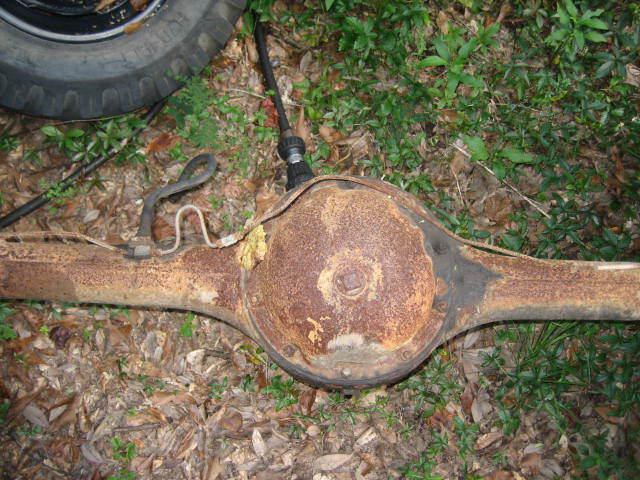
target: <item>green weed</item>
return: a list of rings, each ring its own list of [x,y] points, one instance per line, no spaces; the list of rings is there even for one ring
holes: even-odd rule
[[[113,437],[110,442],[111,447],[112,451],[112,455],[113,459],[119,462],[124,463],[129,463],[135,458],[136,454],[136,445],[132,442],[124,442],[118,437]]]
[[[184,322],[180,325],[178,333],[180,337],[190,338],[193,337],[194,332],[196,328],[194,321],[196,316],[192,312],[188,312],[185,317]]]
[[[13,314],[14,310],[4,303],[0,303],[0,341],[6,341],[16,339],[17,335],[11,326],[7,324],[6,320]]]
[[[298,400],[298,391],[294,385],[294,380],[292,379],[283,380],[281,375],[275,375],[270,384],[263,389],[262,391],[272,396],[275,401],[275,407],[277,411],[281,410],[287,407],[295,404]]]
[[[217,400],[221,399],[223,394],[227,391],[229,385],[228,376],[224,376],[220,382],[213,381],[209,385],[210,390],[209,391],[209,396]]]

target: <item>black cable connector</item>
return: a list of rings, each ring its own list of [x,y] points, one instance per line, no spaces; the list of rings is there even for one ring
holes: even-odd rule
[[[301,137],[293,135],[289,129],[289,135],[281,138],[277,148],[279,156],[287,163],[287,180],[286,189],[290,190],[303,183],[313,178],[313,174],[309,166],[304,160],[304,155],[306,151],[305,143]]]

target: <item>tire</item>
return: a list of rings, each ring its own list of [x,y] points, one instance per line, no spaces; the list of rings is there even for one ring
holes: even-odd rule
[[[121,114],[151,105],[175,91],[181,85],[177,79],[197,74],[224,46],[245,6],[245,0],[169,0],[136,31],[98,42],[86,43],[64,43],[41,38],[25,32],[0,19],[0,105],[30,115],[65,120],[90,119]]]

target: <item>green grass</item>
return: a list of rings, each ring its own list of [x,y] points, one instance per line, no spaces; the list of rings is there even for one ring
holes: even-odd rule
[[[166,111],[176,122],[176,132],[182,139],[184,144],[193,149],[207,149],[221,155],[224,160],[228,162],[228,169],[245,177],[256,173],[251,161],[257,145],[266,145],[276,140],[278,136],[277,129],[267,125],[267,116],[264,110],[260,109],[250,116],[228,94],[213,90],[209,85],[208,78],[212,75],[210,69],[205,69],[203,75],[184,80],[185,86],[175,95],[171,97]],[[183,145],[178,143],[171,154],[174,159],[186,160],[188,157],[181,153]],[[251,130],[252,138],[247,135]]]
[[[11,326],[7,323],[7,319],[14,313],[14,310],[4,303],[0,303],[0,341],[6,341],[16,339],[17,335]]]
[[[292,378],[283,379],[281,375],[277,375],[272,378],[271,383],[262,390],[263,392],[272,396],[275,402],[275,407],[277,411],[298,403],[298,391]]]
[[[217,400],[220,400],[225,392],[226,392],[229,386],[229,381],[227,375],[219,381],[214,381],[209,384],[209,396]]]
[[[136,447],[134,443],[130,442],[123,442],[119,437],[115,437],[111,439],[111,443],[112,455],[113,459],[119,462],[128,463],[135,458],[136,454]]]
[[[196,315],[190,312],[185,315],[184,322],[180,325],[178,333],[180,337],[190,338],[193,337],[196,327],[194,320]]]

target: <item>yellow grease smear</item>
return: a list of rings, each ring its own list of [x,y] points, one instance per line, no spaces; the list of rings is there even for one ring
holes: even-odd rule
[[[264,259],[267,250],[266,239],[266,234],[262,225],[259,225],[248,234],[239,251],[238,259],[242,268],[246,270],[252,270],[258,263]]]

